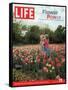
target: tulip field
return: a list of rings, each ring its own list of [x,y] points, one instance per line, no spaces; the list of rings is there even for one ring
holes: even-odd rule
[[[66,74],[65,66],[66,68],[65,61],[66,61],[65,58],[65,45],[63,44],[50,44],[49,47],[51,51],[50,57],[49,57],[45,54],[47,53],[40,50],[40,45],[29,45],[17,46],[13,46],[13,81],[28,81],[41,80],[45,80],[49,79],[53,80],[58,79],[65,79],[65,72]]]

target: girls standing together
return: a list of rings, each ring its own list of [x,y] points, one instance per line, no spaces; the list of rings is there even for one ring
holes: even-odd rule
[[[45,53],[46,53],[47,56],[50,57],[50,54],[49,43],[48,35],[47,34],[45,35],[41,34],[40,36],[40,40],[41,50]]]

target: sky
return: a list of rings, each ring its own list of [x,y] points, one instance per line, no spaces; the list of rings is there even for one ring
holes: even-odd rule
[[[35,18],[36,19],[32,20],[27,19],[29,20],[25,19],[26,20],[22,19],[16,19],[16,21],[21,21],[22,25],[24,22],[24,25],[37,25],[44,28],[45,26],[50,28],[50,29],[54,31],[57,27],[59,25],[65,26],[65,7],[61,7],[51,6],[42,6],[30,5],[16,4],[14,4],[13,7],[13,13],[14,11],[14,7],[17,6],[30,7],[34,7],[35,9]],[[47,19],[47,15],[50,15],[49,19],[48,17]],[[55,16],[57,18],[52,18]],[[56,13],[53,13],[54,12]]]

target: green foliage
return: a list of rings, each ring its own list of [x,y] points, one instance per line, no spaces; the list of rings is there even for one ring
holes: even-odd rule
[[[61,43],[59,42],[64,43],[65,41],[65,28],[60,25],[59,25],[56,30],[54,34],[55,34],[55,38],[54,39],[56,43]]]
[[[21,27],[20,23],[13,23],[13,33],[12,31],[13,39],[14,44],[15,43],[20,42],[22,37],[21,36],[21,28],[19,27]]]
[[[38,26],[32,26],[28,32],[26,33],[25,38],[27,39],[28,43],[33,44],[39,43],[40,41],[40,31]]]
[[[66,65],[67,64],[63,63],[62,67],[59,68],[60,72],[61,73],[59,73],[62,78],[65,78],[66,74]]]
[[[48,34],[49,38],[49,43],[65,43],[66,36],[65,38],[66,34],[65,27],[61,26],[63,25],[58,25],[57,29],[54,31],[47,27],[48,28],[44,27],[46,28],[40,28],[39,26],[35,25],[31,26],[23,25],[20,23],[15,22],[14,24],[13,22],[13,33],[12,31],[13,35],[13,43],[16,44],[20,44],[18,43],[25,44],[38,44],[40,41],[40,33],[44,33],[45,34],[43,35]],[[22,31],[20,30],[24,30],[23,29],[28,31],[26,32],[24,37],[23,35],[22,37],[22,32],[21,34]]]
[[[28,26],[24,25],[23,24],[22,29],[27,29],[27,27]]]

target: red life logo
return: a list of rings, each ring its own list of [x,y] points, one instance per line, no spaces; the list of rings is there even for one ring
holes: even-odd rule
[[[35,11],[33,7],[25,7],[15,6],[14,10],[14,14],[16,19],[34,19],[35,15],[34,16]]]

